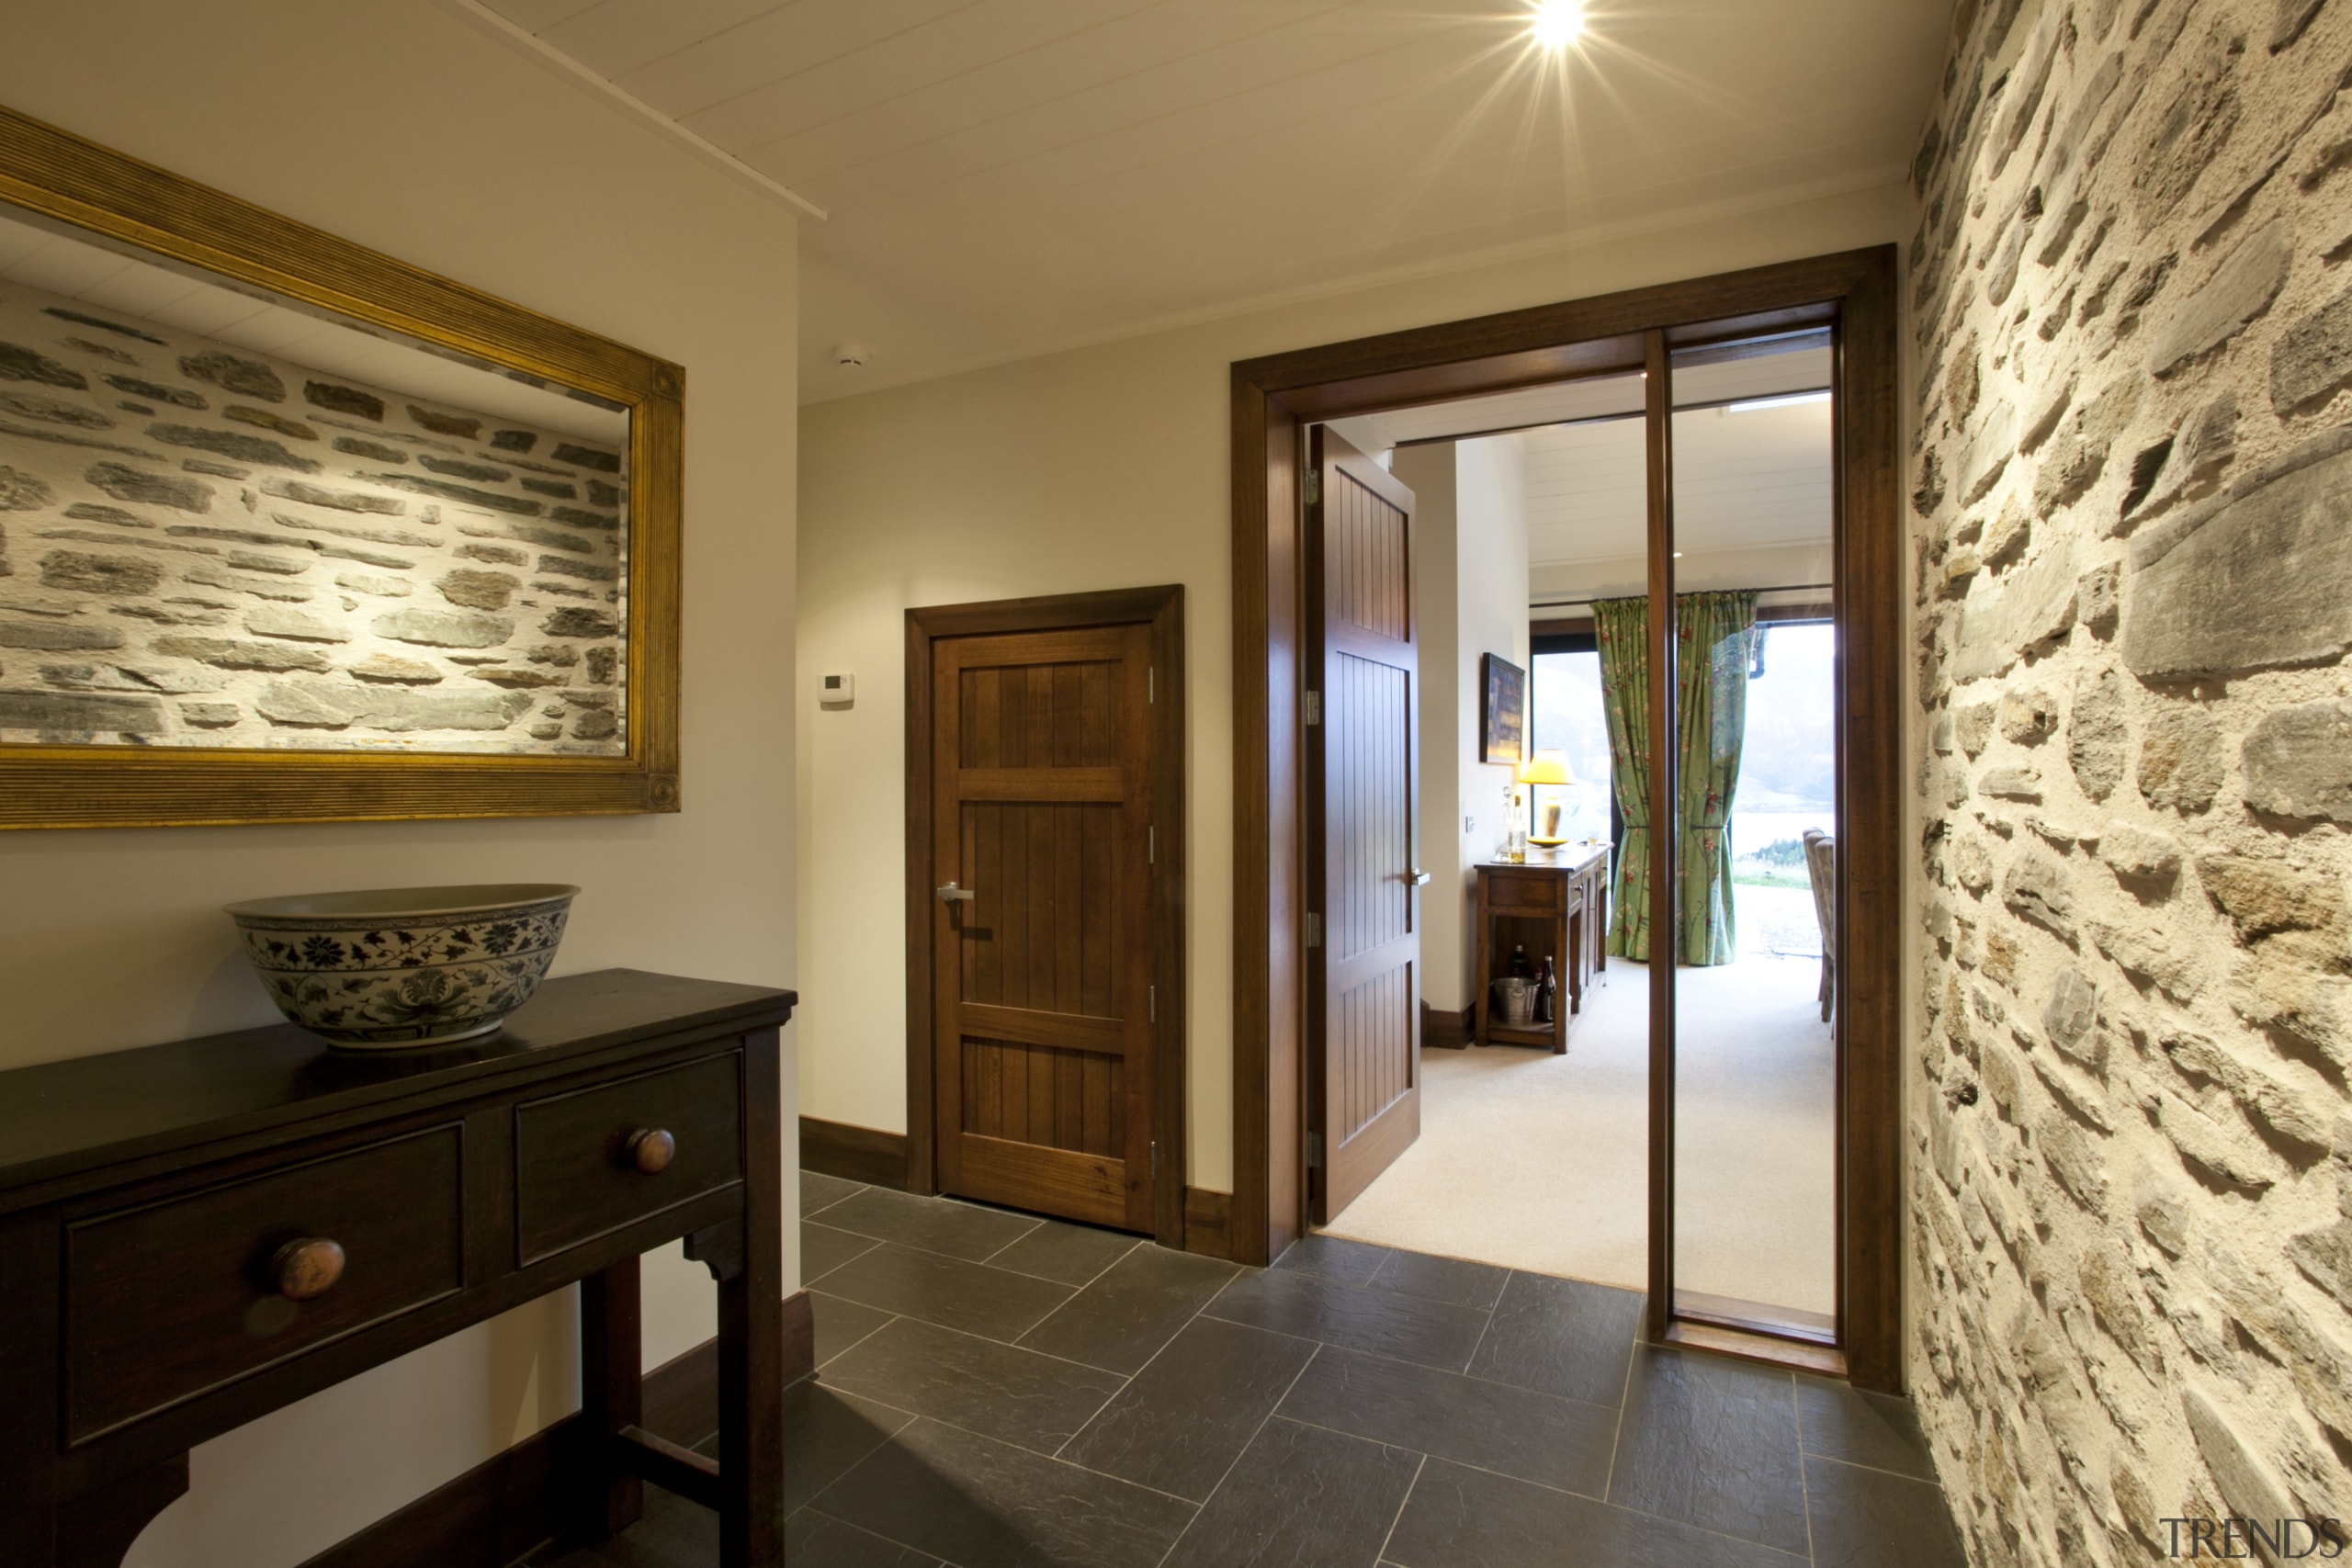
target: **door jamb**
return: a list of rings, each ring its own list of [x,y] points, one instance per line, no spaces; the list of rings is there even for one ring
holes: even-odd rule
[[[1234,750],[1233,1258],[1265,1264],[1304,1233],[1303,762],[1297,738],[1303,657],[1300,432],[1314,421],[1644,367],[1649,331],[1677,348],[1735,335],[1833,326],[1837,397],[1836,608],[1845,682],[1838,739],[1844,841],[1839,845],[1838,1008],[1844,1033],[1838,1122],[1839,1319],[1849,1376],[1859,1385],[1899,1392],[1904,1383],[1901,1029],[1904,582],[1898,429],[1896,249],[1884,245],[1235,362],[1231,369],[1233,523]]]
[[[944,637],[1148,624],[1154,683],[1151,787],[1156,845],[1150,886],[1155,937],[1153,969],[1159,1018],[1154,1041],[1154,1136],[1161,1154],[1154,1186],[1154,1237],[1162,1246],[1184,1247],[1188,1159],[1186,1142],[1186,801],[1183,586],[1180,584],[910,608],[905,612],[905,780],[907,829],[904,891],[907,951],[907,1190],[926,1195],[938,1191],[933,1061],[932,777],[932,644]]]

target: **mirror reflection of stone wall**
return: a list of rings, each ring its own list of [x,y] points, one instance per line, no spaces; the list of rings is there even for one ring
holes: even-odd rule
[[[0,742],[611,755],[623,754],[626,452],[615,444],[424,400],[10,282],[0,282]]]

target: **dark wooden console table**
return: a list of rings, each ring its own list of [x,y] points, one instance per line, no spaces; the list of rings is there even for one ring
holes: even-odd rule
[[[1564,1055],[1568,1037],[1596,974],[1604,967],[1609,848],[1563,848],[1556,861],[1521,863],[1480,863],[1476,868],[1476,1042],[1480,1044],[1539,1045]],[[1506,976],[1508,953],[1515,944],[1527,947],[1532,964],[1547,956],[1554,958],[1558,994],[1553,1021],[1515,1027],[1502,1023],[1495,1002],[1494,981]]]
[[[609,1534],[635,1519],[647,1479],[717,1508],[728,1568],[763,1568],[782,1562],[781,1169],[778,1033],[797,999],[793,992],[616,970],[552,980],[489,1040],[388,1053],[345,1053],[289,1024],[0,1072],[0,1557],[27,1568],[112,1568],[153,1516],[186,1489],[191,1446],[547,1292],[582,1281],[585,1447],[571,1487],[584,1529]],[[641,1429],[637,1269],[640,1253],[681,1237],[718,1280],[720,1466]]]

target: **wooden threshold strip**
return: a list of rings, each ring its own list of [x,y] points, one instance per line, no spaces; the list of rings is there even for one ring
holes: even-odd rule
[[[1660,1342],[1668,1346],[1698,1349],[1793,1371],[1842,1379],[1849,1375],[1846,1355],[1837,1348],[1690,1319],[1678,1319],[1669,1324]]]

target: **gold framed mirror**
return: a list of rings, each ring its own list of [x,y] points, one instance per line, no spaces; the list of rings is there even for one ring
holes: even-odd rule
[[[379,254],[0,108],[0,828],[98,827],[677,811],[683,371],[674,365]]]

